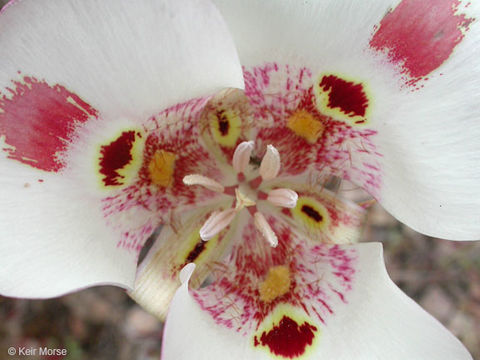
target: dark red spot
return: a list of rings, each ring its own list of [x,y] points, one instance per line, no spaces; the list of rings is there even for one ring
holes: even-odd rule
[[[323,216],[317,211],[312,207],[307,205],[303,205],[301,209],[301,211],[305,213],[308,216],[317,222],[319,222],[323,221]]]
[[[10,158],[39,169],[47,171],[59,171],[65,164],[58,157],[59,153],[67,149],[76,125],[86,122],[91,116],[97,116],[97,111],[76,95],[60,85],[49,86],[45,81],[40,81],[32,77],[24,77],[23,82],[19,81],[13,82],[14,88],[8,88],[9,95],[0,95],[0,135],[4,136],[8,147],[4,149]]]
[[[287,358],[294,358],[300,356],[305,353],[306,347],[312,344],[314,336],[314,332],[318,330],[316,327],[306,322],[304,322],[300,327],[294,320],[284,315],[279,324],[275,326],[268,332],[263,332],[260,338],[254,337],[254,345],[257,346],[260,344],[263,346],[268,346],[273,354]]]
[[[221,110],[217,112],[217,114],[219,130],[222,136],[224,136],[228,135],[230,125],[228,119],[225,114],[225,110]]]
[[[206,242],[202,240],[200,240],[196,245],[194,249],[191,251],[190,252],[186,258],[186,263],[194,262],[206,248]]]
[[[370,46],[377,51],[386,51],[392,62],[400,64],[406,74],[417,79],[428,74],[437,68],[448,59],[455,47],[464,37],[463,32],[467,30],[470,24],[474,19],[469,19],[463,14],[456,14],[461,1],[455,0],[403,0],[395,9],[383,18],[378,29],[370,41]]]
[[[323,76],[319,86],[325,91],[330,91],[328,95],[329,97],[328,107],[333,108],[337,108],[346,115],[351,117],[358,116],[365,116],[368,105],[368,98],[361,83],[350,82],[333,75]]]
[[[131,151],[135,140],[135,131],[126,131],[121,134],[119,138],[107,145],[101,147],[100,169],[100,173],[104,175],[103,181],[106,186],[122,185],[121,181],[124,177],[117,172],[125,167],[132,159]]]

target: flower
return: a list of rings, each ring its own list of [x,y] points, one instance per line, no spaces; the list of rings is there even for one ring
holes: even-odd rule
[[[165,332],[164,358],[365,358],[469,358],[469,354],[451,334],[396,288],[386,274],[379,244],[346,244],[357,239],[364,210],[327,190],[329,179],[343,178],[362,186],[398,218],[421,232],[450,239],[478,239],[480,222],[474,216],[479,200],[478,161],[476,71],[477,4],[462,5],[459,1],[331,1],[216,1],[220,11],[205,0],[166,1],[26,0],[14,2],[0,14],[1,71],[0,126],[2,177],[2,219],[4,238],[0,249],[4,255],[0,289],[6,296],[47,297],[98,284],[113,284],[129,288],[134,299],[162,317],[181,276],[182,284],[172,301]],[[159,238],[140,265],[134,287],[137,256],[146,239],[163,223]],[[211,272],[210,285],[198,289]],[[188,291],[189,280],[197,290]],[[427,16],[432,7],[436,18]]]

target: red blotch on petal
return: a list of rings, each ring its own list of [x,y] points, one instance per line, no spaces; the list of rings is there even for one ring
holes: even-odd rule
[[[334,75],[329,75],[327,76],[323,76],[319,85],[324,91],[329,91],[329,98],[328,107],[333,108],[337,108],[346,115],[351,117],[360,116],[365,116],[368,105],[368,99],[362,84],[360,83],[349,82]]]
[[[32,77],[24,77],[23,82],[17,81],[13,82],[15,88],[9,88],[10,96],[0,95],[0,136],[4,136],[7,148],[2,149],[8,153],[8,157],[39,169],[47,171],[59,171],[64,165],[57,155],[66,149],[77,124],[86,122],[91,116],[97,116],[97,111],[75,94],[60,85],[51,86],[44,81],[40,81]]]
[[[257,346],[259,345],[268,346],[273,354],[287,358],[293,358],[298,357],[304,354],[307,346],[311,345],[314,337],[314,332],[318,330],[316,327],[306,322],[299,326],[291,317],[283,316],[279,324],[275,326],[268,332],[263,332],[259,339],[255,336],[254,341],[254,345]]]
[[[135,139],[136,134],[135,131],[125,131],[116,140],[107,145],[101,147],[101,156],[99,164],[100,166],[100,173],[104,175],[103,181],[106,186],[122,185],[123,176],[119,174],[119,171],[132,161],[133,158],[131,152]]]
[[[392,62],[401,64],[406,74],[417,80],[433,71],[449,58],[455,47],[464,38],[464,33],[474,19],[469,19],[463,14],[456,14],[461,1],[455,0],[403,0],[395,9],[383,18],[377,31],[370,41],[370,46],[377,51],[387,51],[388,55]]]

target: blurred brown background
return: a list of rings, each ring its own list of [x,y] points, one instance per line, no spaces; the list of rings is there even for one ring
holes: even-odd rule
[[[120,289],[112,287],[98,287],[51,300],[18,300],[0,297],[0,360],[40,359],[34,356],[9,356],[6,350],[12,346],[67,348],[69,360],[158,360],[160,355],[162,325],[139,307]],[[465,345],[476,359],[480,359],[480,242],[453,242],[430,238],[419,234],[399,223],[376,204],[370,211],[364,237],[364,241],[378,241],[384,244],[387,269],[396,284],[453,332]],[[0,0],[0,7],[5,4],[6,0]],[[62,358],[51,356],[50,360]]]

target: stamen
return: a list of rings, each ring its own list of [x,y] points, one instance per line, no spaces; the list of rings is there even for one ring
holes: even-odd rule
[[[273,179],[278,175],[280,168],[280,156],[278,151],[273,145],[268,145],[266,153],[263,158],[260,167],[259,171],[261,176],[263,180],[269,180]]]
[[[277,189],[271,190],[268,194],[267,200],[274,205],[281,207],[290,208],[295,208],[298,198],[298,194],[294,191],[290,189],[284,188]]]
[[[210,190],[217,192],[223,193],[224,191],[224,186],[219,183],[216,181],[208,177],[201,175],[195,174],[191,174],[193,175],[188,175],[183,178],[183,180],[184,184],[189,185],[200,185]]]
[[[228,226],[234,218],[236,214],[236,210],[232,208],[227,210],[221,211],[214,211],[206,221],[202,227],[199,232],[202,240],[207,241],[211,239],[220,232]]]
[[[254,148],[254,141],[246,141],[239,144],[235,150],[233,157],[232,163],[234,170],[238,173],[242,173],[246,170],[249,163],[252,152]]]
[[[258,212],[257,211],[254,215],[254,222],[256,227],[261,233],[269,243],[272,247],[276,247],[278,244],[278,238],[262,213]]]

